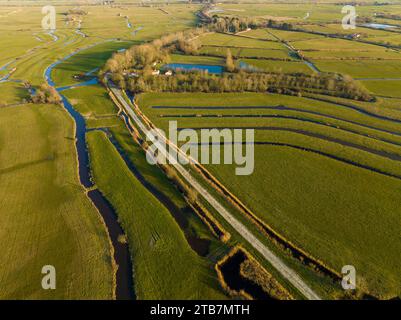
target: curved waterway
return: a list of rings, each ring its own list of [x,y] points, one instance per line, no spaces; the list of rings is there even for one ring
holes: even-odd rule
[[[129,251],[128,244],[119,242],[118,236],[125,233],[118,222],[117,216],[111,205],[98,189],[93,189],[88,192],[88,196],[101,214],[106,225],[114,250],[114,259],[118,267],[116,274],[116,298],[123,300],[134,299],[135,297],[133,282],[132,264]],[[79,176],[81,184],[86,188],[93,188],[94,186],[91,178],[91,174],[88,151],[86,145],[86,134],[87,130],[85,120],[81,114],[75,110],[66,97],[59,92],[78,86],[94,84],[94,80],[88,82],[64,87],[57,89],[61,96],[64,107],[74,120],[76,125],[75,136],[79,167]],[[73,53],[55,62],[45,70],[45,77],[49,85],[56,87],[56,83],[52,80],[51,75],[53,69],[58,65],[83,50],[91,48],[94,44]]]

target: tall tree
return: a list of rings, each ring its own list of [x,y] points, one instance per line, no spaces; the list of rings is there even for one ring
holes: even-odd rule
[[[227,49],[226,60],[226,67],[229,72],[233,72],[235,70],[235,66],[231,52],[231,50],[229,49]]]

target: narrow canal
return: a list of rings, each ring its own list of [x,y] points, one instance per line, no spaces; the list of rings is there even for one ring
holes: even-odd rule
[[[119,223],[115,212],[113,208],[107,200],[98,189],[93,189],[88,192],[88,196],[101,214],[107,228],[114,250],[114,259],[118,267],[116,274],[116,299],[123,300],[135,299],[133,280],[132,264],[129,251],[128,244],[120,242],[118,239],[124,232]],[[81,184],[86,188],[93,188],[94,186],[91,177],[91,172],[89,160],[89,156],[86,144],[86,134],[87,130],[85,120],[81,114],[75,110],[68,100],[61,92],[76,86],[81,86],[84,84],[77,84],[70,86],[66,86],[57,89],[61,96],[64,107],[74,120],[76,125],[75,136],[79,167],[79,176]],[[77,51],[54,63],[47,68],[45,72],[45,77],[49,85],[56,87],[56,83],[52,79],[51,75],[52,71],[55,67],[83,50],[93,47],[92,45]],[[93,84],[96,80],[92,80],[85,84]]]

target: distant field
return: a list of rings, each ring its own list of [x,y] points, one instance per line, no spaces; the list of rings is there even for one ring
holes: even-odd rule
[[[265,40],[269,40],[276,41],[276,38],[269,33],[266,29],[251,29],[253,30],[246,31],[241,33],[242,36]]]
[[[188,55],[172,54],[171,57],[171,63],[197,64],[216,65],[223,65],[225,64],[225,60],[221,58],[209,56],[196,56]]]
[[[288,51],[284,49],[280,50],[281,49],[272,49],[250,48],[233,48],[229,47],[209,46],[202,46],[200,50],[201,55],[202,54],[216,56],[226,57],[227,53],[227,50],[231,50],[230,51],[234,57],[255,58],[278,59],[290,60],[295,59],[290,56]]]
[[[293,45],[298,49],[305,50],[315,50],[328,51],[333,50],[346,51],[350,50],[369,51],[381,51],[385,50],[381,47],[370,44],[367,44],[359,42],[341,39],[330,38],[326,38],[322,39],[319,38],[317,39],[298,41]]]
[[[224,46],[239,47],[252,48],[275,49],[282,49],[285,47],[278,42],[255,39],[250,38],[246,37],[231,35],[216,33],[209,34],[201,35],[200,40],[203,45],[213,45]]]
[[[366,51],[356,50],[349,51],[333,50],[328,51],[323,48],[320,50],[313,50],[303,51],[304,55],[309,58],[319,60],[335,60],[340,64],[342,60],[361,60],[366,59],[375,61],[382,60],[398,60],[398,62],[401,62],[401,53],[393,50],[385,49],[381,51],[374,51],[364,50]]]
[[[401,98],[401,80],[396,80],[392,81],[362,81],[362,82],[366,88],[367,88],[372,92],[378,95],[384,96]]]
[[[290,41],[301,41],[317,39],[321,41],[325,39],[324,38],[323,36],[307,33],[301,32],[288,31],[273,29],[268,29],[269,32],[279,38],[283,40]]]
[[[337,72],[347,74],[355,78],[399,78],[401,74],[401,61],[366,61],[362,60],[356,61],[336,61],[316,60],[315,63],[318,68],[323,71],[330,72]]]
[[[274,61],[254,59],[243,59],[239,60],[249,65],[261,69],[268,72],[273,72],[294,73],[298,72],[303,73],[313,73],[313,70],[308,67],[305,63],[297,61]]]
[[[4,246],[0,253],[1,268],[0,273],[1,284],[0,293],[1,299],[112,299],[113,278],[109,242],[99,214],[86,196],[78,180],[72,121],[61,108],[53,105],[24,105],[18,107],[0,108],[0,201],[1,205],[0,218],[1,229],[0,239]],[[57,290],[43,290],[41,286],[41,270],[44,265],[52,265],[56,267],[57,283]]]

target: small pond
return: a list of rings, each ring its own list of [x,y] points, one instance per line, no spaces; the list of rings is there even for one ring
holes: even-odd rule
[[[207,71],[208,73],[215,74],[222,74],[223,72],[223,67],[218,65],[208,65],[194,64],[174,63],[170,63],[172,64],[167,64],[163,66],[163,70],[171,69],[176,70],[190,71],[192,70],[203,71]]]

